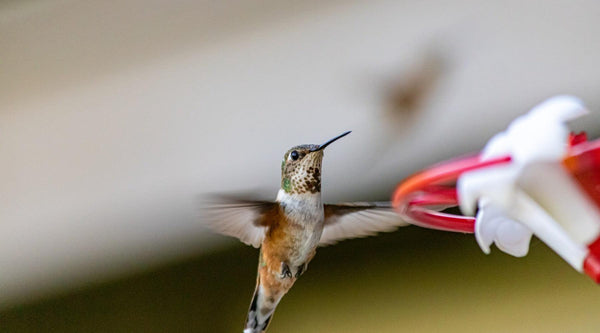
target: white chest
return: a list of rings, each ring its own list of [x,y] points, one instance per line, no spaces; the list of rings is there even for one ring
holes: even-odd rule
[[[290,222],[290,236],[294,245],[294,250],[289,259],[293,265],[299,265],[305,263],[312,254],[318,245],[323,230],[324,214],[320,193],[312,194],[290,195],[281,190],[279,191],[277,199],[281,204]]]

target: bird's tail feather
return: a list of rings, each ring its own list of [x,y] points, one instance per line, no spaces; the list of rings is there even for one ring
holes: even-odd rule
[[[272,295],[264,290],[260,283],[260,277],[258,277],[255,291],[252,299],[243,333],[261,333],[266,331],[275,309],[282,295],[278,297]]]

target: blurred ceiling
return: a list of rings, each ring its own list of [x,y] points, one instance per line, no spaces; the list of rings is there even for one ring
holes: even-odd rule
[[[354,133],[329,149],[325,160],[324,189],[325,200],[383,199],[401,178],[431,163],[480,148],[491,135],[505,127],[511,119],[543,99],[557,93],[572,93],[584,99],[592,110],[598,109],[600,41],[597,37],[600,5],[597,1],[368,1],[297,2],[291,1],[110,1],[32,0],[0,3],[0,184],[0,305],[10,304],[92,280],[102,279],[193,253],[205,253],[225,244],[222,237],[213,237],[198,220],[198,197],[209,192],[252,191],[255,196],[274,197],[279,181],[279,160],[289,145],[318,142],[349,129]],[[599,117],[595,114],[575,126],[597,133]],[[390,90],[398,101],[411,100],[418,91],[417,103],[402,103],[390,108]]]

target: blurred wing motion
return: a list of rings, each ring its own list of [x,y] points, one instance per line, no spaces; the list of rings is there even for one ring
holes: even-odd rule
[[[275,202],[247,200],[237,198],[223,197],[217,197],[215,201],[210,205],[204,209],[205,214],[203,218],[210,228],[216,232],[235,237],[239,239],[244,243],[252,246],[256,248],[260,246],[265,235],[265,231],[269,221],[267,217],[272,213],[276,213],[279,205]]]
[[[324,246],[334,244],[339,241],[350,238],[355,238],[371,236],[379,232],[387,232],[395,230],[397,227],[409,225],[393,210],[389,202],[355,202],[357,203],[327,204],[324,205],[325,217],[325,224],[319,246]]]
[[[389,202],[355,202],[357,203],[324,204],[325,222],[324,229],[319,245],[323,246],[333,244],[344,239],[365,237],[374,235],[379,232],[385,232],[394,231],[397,227],[408,225],[391,207]],[[266,229],[269,225],[271,219],[279,213],[279,204],[271,201],[259,201],[228,197],[218,197],[209,206],[204,209],[204,219],[210,228],[219,233],[238,238],[244,243],[259,248],[264,238]]]

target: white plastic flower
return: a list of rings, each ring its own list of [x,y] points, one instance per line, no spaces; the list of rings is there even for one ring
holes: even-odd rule
[[[535,234],[578,270],[582,270],[582,263],[587,253],[585,245],[597,237],[600,232],[600,214],[597,209],[581,191],[561,164],[562,160],[567,152],[567,143],[569,132],[566,122],[588,113],[581,101],[573,96],[558,96],[549,99],[535,107],[528,113],[514,120],[505,131],[494,136],[482,151],[481,160],[487,160],[504,156],[511,156],[510,163],[464,173],[460,178],[457,185],[461,210],[466,214],[473,215],[478,206],[475,227],[475,236],[484,253],[489,253],[492,242],[502,251],[518,257],[525,256],[528,252],[531,236]]]

